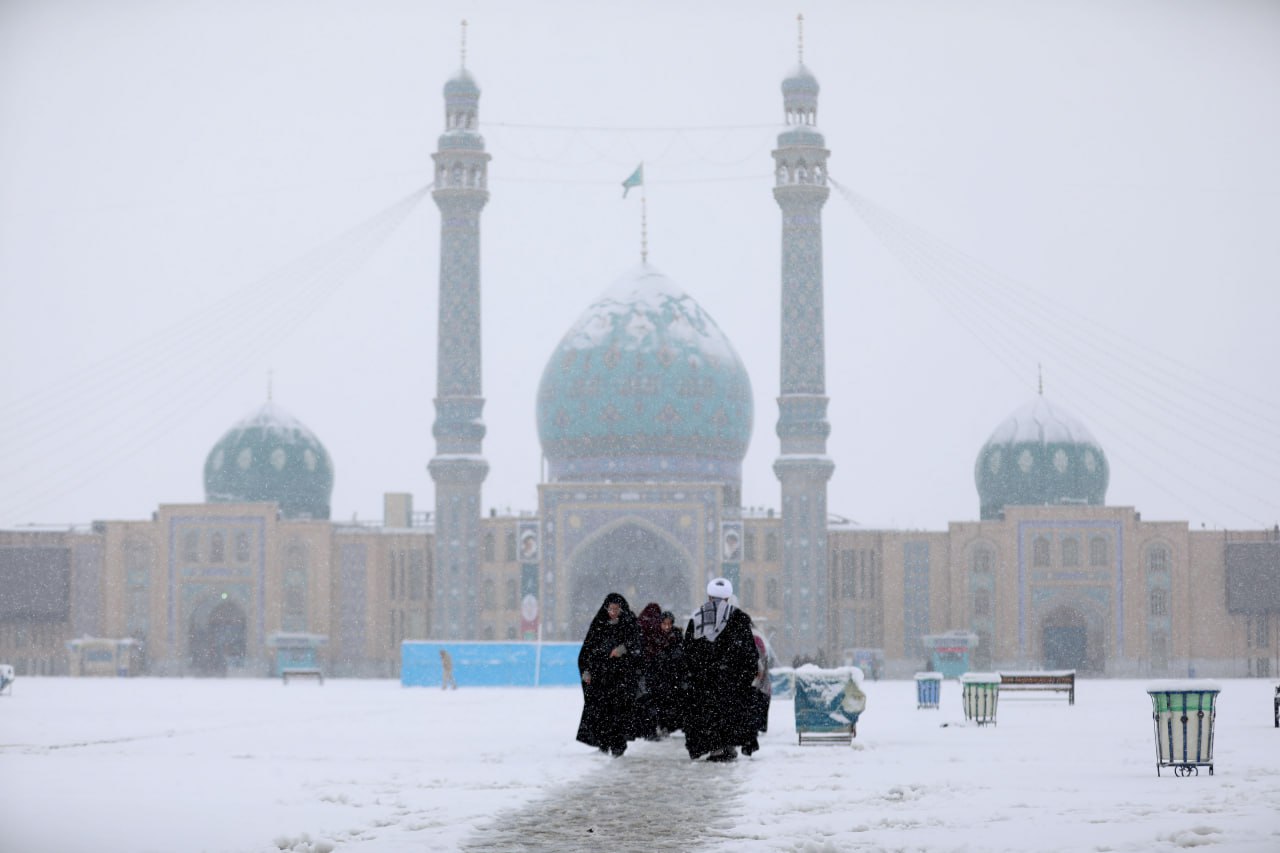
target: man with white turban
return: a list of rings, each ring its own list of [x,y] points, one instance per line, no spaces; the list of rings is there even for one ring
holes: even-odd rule
[[[689,672],[691,695],[685,723],[686,747],[692,760],[707,754],[709,761],[731,761],[736,759],[738,746],[748,756],[757,750],[756,728],[752,714],[753,682],[758,674],[758,655],[751,628],[750,616],[732,603],[733,586],[726,578],[715,578],[707,586],[708,600],[693,614],[685,634],[684,655]]]

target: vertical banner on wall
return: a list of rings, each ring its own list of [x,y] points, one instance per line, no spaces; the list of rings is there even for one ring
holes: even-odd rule
[[[539,522],[535,521],[519,521],[517,528],[517,539],[518,557],[521,564],[521,637],[525,640],[536,640],[538,633],[539,611],[539,583],[538,579],[540,560]]]
[[[734,587],[736,591],[739,587],[740,570],[743,548],[743,525],[741,521],[727,521],[721,523],[721,555],[723,575]]]

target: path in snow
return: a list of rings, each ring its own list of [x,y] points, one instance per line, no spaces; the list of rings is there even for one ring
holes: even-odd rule
[[[750,760],[744,757],[733,763],[721,764],[689,760],[681,735],[658,742],[633,741],[624,756],[616,759],[600,754],[601,767],[586,776],[561,786],[523,808],[497,815],[493,821],[477,828],[461,849],[467,851],[515,850],[595,853],[604,848],[612,851],[693,850],[703,844],[724,839],[743,789],[743,778]]]

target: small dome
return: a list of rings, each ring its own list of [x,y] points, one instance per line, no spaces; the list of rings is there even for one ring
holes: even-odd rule
[[[444,95],[447,100],[454,98],[478,98],[480,94],[480,88],[470,73],[464,68],[446,82],[444,88]]]
[[[980,499],[980,517],[984,520],[1000,518],[1004,507],[1011,505],[1103,505],[1109,478],[1109,468],[1104,451],[1086,427],[1074,417],[1049,403],[1043,396],[1038,396],[1014,412],[996,428],[979,452],[975,465],[975,479]]]
[[[800,65],[787,75],[782,82],[781,86],[784,96],[799,95],[808,95],[816,98],[820,91],[819,83],[814,75],[804,66]]]
[[[329,454],[310,430],[275,404],[269,402],[235,425],[216,443],[206,459],[204,474],[206,501],[213,503],[275,501],[285,517],[329,519],[334,474]]]
[[[686,481],[738,483],[752,428],[753,404],[749,378],[737,353],[709,315],[673,281],[646,263],[620,279],[583,314],[562,339],[542,374],[537,401],[538,430],[551,481]]]

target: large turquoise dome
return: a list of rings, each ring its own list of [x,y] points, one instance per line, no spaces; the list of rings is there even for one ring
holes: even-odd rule
[[[711,317],[679,285],[646,263],[621,278],[585,311],[560,342],[542,375],[537,398],[538,432],[552,481],[698,481],[738,485],[752,427],[753,403],[749,377],[738,355]]]
[[[1001,518],[1006,505],[1103,505],[1109,478],[1109,467],[1103,450],[1086,427],[1071,415],[1049,403],[1043,396],[1038,396],[1014,412],[998,426],[979,452],[975,465],[975,477],[980,499],[980,517],[984,520]]]
[[[206,500],[210,502],[276,502],[285,518],[329,519],[334,474],[329,454],[311,431],[295,418],[273,403],[269,402],[233,426],[215,445],[208,455],[204,468]]]

